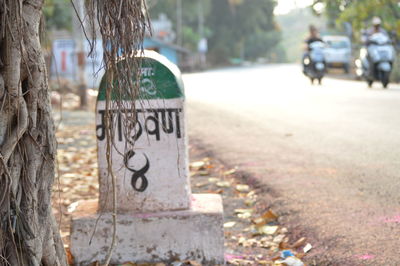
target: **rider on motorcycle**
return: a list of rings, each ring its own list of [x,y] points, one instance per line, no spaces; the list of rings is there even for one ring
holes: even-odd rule
[[[368,45],[368,38],[374,34],[377,33],[382,33],[388,36],[387,30],[383,29],[382,25],[382,20],[378,17],[373,17],[372,22],[372,27],[367,30],[364,35],[362,41]]]
[[[310,46],[311,43],[316,42],[318,41],[323,42],[319,35],[317,28],[313,25],[310,25],[309,28],[309,35],[305,41],[306,45],[307,44],[306,48],[306,52],[303,55],[303,60],[302,58],[303,66],[303,72],[305,72],[306,65],[304,63],[304,59],[308,57],[309,56]]]
[[[387,32],[382,26],[382,20],[378,17],[374,16],[372,20],[372,27],[371,27],[365,31],[362,37],[362,41],[367,47],[371,44],[370,39],[371,36],[377,33],[380,33],[386,35],[388,38],[389,36]],[[372,60],[368,54],[367,58],[371,67],[369,69],[370,74],[372,75],[374,71]]]
[[[371,87],[374,81],[381,81],[384,88],[386,88],[390,80],[390,75],[392,71],[393,63],[395,56],[393,45],[390,37],[386,31],[381,26],[382,22],[379,17],[374,17],[372,20],[372,27],[369,29],[363,32],[362,40],[365,46],[360,49],[360,57],[358,69],[360,74],[366,79],[369,87]]]
[[[309,35],[307,39],[305,41],[307,44],[307,50],[308,48],[308,47],[311,43],[317,41],[321,41],[322,43],[322,40],[319,35],[317,28],[313,25],[310,25],[309,28]]]

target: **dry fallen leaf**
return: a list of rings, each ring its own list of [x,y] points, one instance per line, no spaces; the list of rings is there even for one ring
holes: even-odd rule
[[[204,167],[205,166],[205,162],[203,161],[199,161],[195,162],[190,163],[190,166],[189,164],[190,169],[194,169],[198,170]]]
[[[288,229],[284,227],[281,227],[279,231],[281,234],[284,234],[288,233]]]
[[[244,213],[253,213],[254,210],[252,209],[235,209],[234,212],[235,214]]]
[[[210,183],[214,183],[222,181],[218,178],[214,177],[210,177],[209,179],[208,177],[208,182]]]
[[[200,171],[196,173],[201,176],[207,176],[211,174],[207,171]]]
[[[246,238],[242,236],[237,240],[237,242],[239,245],[243,245],[243,244],[246,240]]]
[[[253,221],[256,225],[257,226],[262,226],[273,221],[277,220],[278,216],[277,214],[276,214],[270,209],[261,216],[253,220]]]
[[[277,231],[279,227],[277,226],[271,226],[266,225],[259,227],[257,230],[259,234],[272,235],[274,235]]]
[[[252,213],[248,212],[244,213],[238,213],[237,216],[238,218],[243,219],[249,219],[252,215]]]
[[[221,182],[217,182],[216,185],[219,187],[230,187],[231,185],[232,184],[228,181],[219,181]]]
[[[67,261],[69,265],[73,265],[74,263],[74,259],[71,253],[70,248],[65,248],[66,255],[67,257]]]
[[[197,187],[201,187],[205,186],[209,184],[209,182],[198,182],[200,183],[196,183],[195,186]]]
[[[230,228],[236,225],[236,222],[235,221],[232,221],[224,223],[224,228]]]
[[[250,207],[254,205],[256,202],[256,200],[254,199],[247,199],[244,201],[245,205]]]
[[[204,193],[213,194],[222,194],[225,192],[221,189],[216,189],[218,190],[210,190],[204,191]]]
[[[282,234],[275,236],[272,242],[273,242],[278,244],[282,242],[286,236]]]
[[[235,209],[234,211],[237,216],[242,219],[247,219],[251,217],[253,212],[253,209]]]
[[[260,243],[255,239],[248,239],[243,242],[243,247],[255,247]]]
[[[235,187],[237,191],[245,193],[245,192],[249,192],[250,188],[248,185],[242,184],[237,184],[239,185],[235,185],[237,186]]]
[[[301,247],[299,246],[303,246],[305,244],[306,240],[306,239],[307,238],[303,237],[299,239],[295,242],[295,243],[291,245],[291,248],[295,249]]]
[[[228,263],[235,265],[254,265],[254,261],[241,259],[233,259],[228,261],[230,262]]]
[[[231,169],[229,170],[224,172],[223,175],[226,176],[233,174],[236,172],[236,169]]]
[[[264,266],[268,266],[273,265],[273,262],[272,261],[262,260],[258,260],[256,261],[258,265]]]
[[[256,196],[256,195],[255,191],[250,191],[249,194],[248,192],[246,196],[249,198],[252,198]]]
[[[280,242],[278,246],[280,250],[285,250],[290,248],[289,241],[288,237],[287,237],[281,242]]]

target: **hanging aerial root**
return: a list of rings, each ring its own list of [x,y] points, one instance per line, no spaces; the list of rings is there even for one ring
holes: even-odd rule
[[[103,54],[103,60],[107,73],[106,111],[105,124],[108,125],[106,133],[107,151],[107,162],[109,174],[112,178],[113,224],[113,235],[112,242],[105,260],[105,265],[109,264],[116,242],[116,226],[117,220],[116,187],[115,176],[112,172],[111,149],[115,144],[114,141],[116,119],[107,111],[111,109],[119,115],[123,115],[126,121],[133,121],[130,127],[125,127],[124,135],[129,137],[134,129],[133,125],[136,123],[136,107],[134,103],[138,99],[140,68],[140,59],[132,56],[139,54],[143,49],[143,40],[147,29],[151,29],[147,13],[146,4],[144,0],[118,0],[114,1],[100,0],[87,2],[87,7],[93,40],[97,39],[95,38],[95,21],[97,21],[102,38],[102,43],[105,48]],[[125,143],[125,149],[129,144],[133,149],[133,143]],[[118,86],[114,86],[114,79],[118,80]],[[120,60],[127,57],[133,57],[129,60]],[[92,43],[92,51],[94,46],[94,41]],[[113,101],[110,100],[113,94]]]

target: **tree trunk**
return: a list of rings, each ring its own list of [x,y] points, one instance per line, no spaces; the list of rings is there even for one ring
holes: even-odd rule
[[[52,213],[51,202],[51,194],[55,170],[56,146],[45,64],[40,45],[39,32],[42,10],[43,0],[0,0],[0,177],[0,265],[66,265],[65,253],[56,222]]]

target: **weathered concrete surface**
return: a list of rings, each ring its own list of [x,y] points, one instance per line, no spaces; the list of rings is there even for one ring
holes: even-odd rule
[[[111,263],[117,264],[129,261],[134,262],[164,262],[187,259],[200,261],[205,265],[213,265],[223,263],[224,259],[223,209],[221,196],[213,194],[193,194],[190,210],[166,212],[118,215],[118,227],[117,246],[112,258]],[[111,242],[112,232],[112,217],[110,213],[97,214],[98,201],[82,201],[73,213],[71,235],[71,252],[77,265],[86,265],[92,262],[104,260]],[[95,231],[95,225],[98,218],[98,223]]]
[[[189,208],[191,191],[189,180],[188,159],[186,126],[183,97],[175,99],[169,99],[137,101],[137,124],[132,136],[127,139],[123,127],[127,126],[126,114],[116,115],[115,119],[116,131],[111,154],[111,159],[113,163],[113,171],[117,178],[117,204],[119,213],[171,211],[172,210],[181,210]],[[100,100],[97,106],[96,117],[98,140],[98,159],[100,183],[100,210],[107,211],[112,211],[112,189],[106,157],[106,141],[103,125],[105,102]],[[137,190],[146,179],[146,184],[141,191]],[[126,145],[134,141],[134,149]],[[125,104],[129,106],[130,102]]]

